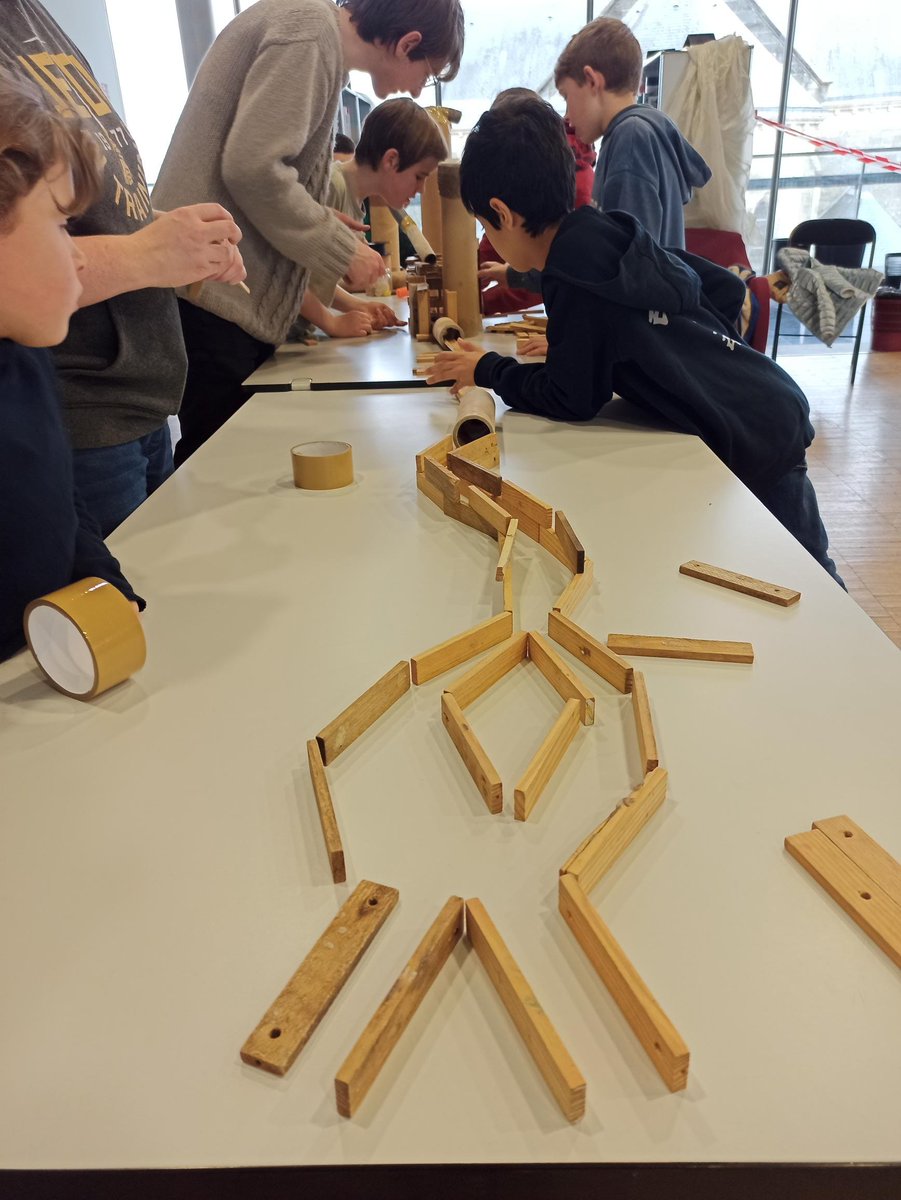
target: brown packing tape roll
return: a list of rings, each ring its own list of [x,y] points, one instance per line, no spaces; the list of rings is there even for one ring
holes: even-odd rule
[[[459,393],[459,412],[452,434],[455,447],[465,445],[495,431],[496,411],[494,397],[484,389],[475,387],[463,388]]]
[[[292,447],[292,467],[295,486],[307,490],[332,490],[350,485],[354,479],[352,448],[348,443],[336,441],[320,441],[301,444]]]
[[[142,625],[132,604],[114,585],[95,577],[89,577],[32,601],[24,612],[25,637],[40,669],[50,683],[64,694],[80,699],[91,699],[130,677],[145,664],[146,646]]]

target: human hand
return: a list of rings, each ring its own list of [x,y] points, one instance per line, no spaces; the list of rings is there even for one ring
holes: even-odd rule
[[[406,326],[407,321],[399,317],[389,305],[377,301],[375,302],[364,302],[359,305],[359,310],[369,315],[372,321],[372,328],[376,330],[398,326]]]
[[[186,206],[158,214],[151,223],[133,235],[142,260],[142,275],[146,280],[143,286],[178,287],[204,280],[232,283],[242,282],[246,274],[237,244],[242,238],[241,231],[226,209],[214,202]]]
[[[371,316],[365,312],[356,309],[339,315],[331,314],[329,320],[322,323],[323,330],[331,337],[366,337],[372,332],[373,324]]]
[[[481,284],[493,282],[496,283],[506,285],[507,281],[507,263],[492,262],[480,267],[478,271],[478,279]]]
[[[427,378],[427,384],[437,384],[450,380],[454,382],[451,391],[455,396],[461,388],[475,385],[474,373],[477,364],[487,351],[474,343],[460,339],[456,342],[456,350],[437,354],[432,364],[431,371]]]
[[[517,352],[520,356],[527,357],[537,357],[546,356],[548,351],[548,342],[546,337],[534,335],[520,341],[517,347]]]
[[[385,273],[384,261],[381,256],[364,242],[358,242],[355,247],[353,257],[348,267],[345,277],[348,290],[353,291],[363,291]]]
[[[359,221],[345,213],[337,209],[330,209],[340,222],[352,230],[359,232],[365,232],[369,230],[370,226]]]

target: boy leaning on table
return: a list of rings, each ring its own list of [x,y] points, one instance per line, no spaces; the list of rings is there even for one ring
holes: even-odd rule
[[[528,365],[461,341],[457,351],[438,355],[429,382],[453,379],[457,387],[474,384],[494,390],[511,409],[561,420],[590,421],[615,393],[683,431],[697,435],[840,584],[806,465],[805,452],[813,437],[807,400],[796,384],[778,365],[740,340],[734,323],[744,295],[744,284],[729,272],[684,251],[663,251],[635,218],[622,212],[605,213],[586,207],[573,211],[573,160],[559,115],[537,97],[484,112],[467,141],[460,166],[463,204],[478,217],[501,255],[517,270],[540,269],[548,318],[546,363]]]
[[[93,143],[78,127],[51,113],[37,88],[0,70],[0,391],[0,661],[24,646],[23,613],[29,601],[88,576],[98,576],[116,586],[138,609],[144,608],[101,539],[100,531],[74,491],[71,446],[63,425],[52,361],[46,347],[62,342],[83,288],[78,275],[86,260],[67,232],[67,219],[87,208],[100,182]]]

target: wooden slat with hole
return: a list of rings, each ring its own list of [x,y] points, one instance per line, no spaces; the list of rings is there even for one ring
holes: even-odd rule
[[[512,613],[502,612],[483,621],[469,629],[411,658],[411,669],[412,683],[420,685],[467,661],[486,650],[511,637],[513,630]]]
[[[612,934],[591,905],[577,881],[572,875],[563,874],[559,882],[559,903],[560,911],[590,962],[613,998],[669,1090],[675,1092],[686,1088],[689,1065],[689,1050],[686,1044]]]
[[[526,658],[528,651],[528,635],[524,631],[512,636],[509,641],[500,646],[467,673],[451,683],[445,691],[453,696],[462,710],[466,708]]]
[[[473,461],[455,451],[448,454],[447,465],[448,469],[459,479],[468,484],[479,487],[488,494],[496,497],[500,496],[502,489],[501,476]]]
[[[852,919],[897,966],[901,966],[901,908],[855,863],[820,830],[815,828],[810,831],[785,838],[785,846],[788,851]]]
[[[588,835],[561,869],[560,873],[574,875],[585,893],[589,893],[610,869],[660,807],[666,795],[667,771],[659,766],[646,776],[645,780],[593,831]]]
[[[593,560],[586,558],[584,564],[584,570],[580,573],[574,575],[554,604],[551,610],[569,618],[590,592],[594,576]]]
[[[615,652],[627,656],[646,656],[690,660],[728,662],[750,664],[754,659],[753,646],[747,642],[623,634],[610,634],[607,639],[607,646]]]
[[[595,720],[595,698],[587,689],[557,654],[547,640],[534,630],[529,635],[528,656],[562,699],[567,700],[574,699],[580,704],[580,719],[583,725],[593,725]]]
[[[308,762],[313,789],[333,881],[337,883],[346,882],[346,869],[342,844],[319,745],[316,739],[307,740]]]
[[[477,738],[453,694],[445,691],[442,696],[442,720],[445,727],[490,812],[495,815],[503,811],[503,789],[500,777]]]
[[[510,516],[485,492],[480,488],[473,486],[461,490],[461,498],[465,498],[469,503],[471,508],[500,535],[504,535],[511,520]]]
[[[785,607],[796,604],[800,600],[801,592],[695,560],[681,564],[679,570],[681,574],[695,578]]]
[[[284,1075],[297,1057],[345,983],[367,947],[397,903],[399,894],[396,888],[362,880],[309,952],[244,1044],[239,1054],[244,1062],[279,1075]]]
[[[453,435],[447,435],[416,455],[416,467],[417,473],[425,473],[425,460],[429,458],[441,465],[446,465],[448,453],[454,449]]]
[[[462,898],[453,896],[446,902],[338,1071],[335,1080],[336,1102],[339,1115],[351,1118],[358,1109],[425,996],[464,933],[464,904]]]
[[[323,763],[329,764],[394,704],[410,687],[410,667],[407,660],[402,660],[382,677],[331,722],[317,735]]]
[[[570,1122],[578,1121],[584,1115],[586,1098],[586,1083],[482,903],[479,899],[466,900],[466,933],[502,1002],[564,1116]]]
[[[459,481],[455,475],[444,466],[429,457],[424,459],[424,474],[426,478],[433,486],[441,491],[445,498],[455,503],[460,500],[460,488]]]
[[[514,791],[514,816],[516,820],[527,820],[543,793],[553,774],[576,735],[580,726],[580,703],[576,700],[568,700]]]
[[[849,817],[842,816],[814,821],[813,828],[820,830],[879,886],[895,903],[901,907],[901,864]]]
[[[562,613],[551,611],[548,616],[548,636],[566,649],[607,682],[624,694],[631,692],[634,668],[629,664]]]
[[[650,708],[650,703],[643,673],[636,670],[633,675],[632,702],[640,761],[645,774],[655,769],[659,764],[659,759],[654,728]]]
[[[495,577],[498,581],[502,580],[504,571],[510,561],[513,547],[518,529],[518,522],[517,518],[510,518],[506,530],[501,540],[501,546],[497,563]]]

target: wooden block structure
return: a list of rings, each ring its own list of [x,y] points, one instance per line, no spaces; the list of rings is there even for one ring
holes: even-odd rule
[[[754,655],[752,644],[745,642],[619,634],[609,634],[607,640],[608,648],[619,654],[631,656],[645,656],[692,660],[728,662],[748,664],[753,663]]]
[[[312,784],[333,882],[339,883],[346,881],[346,869],[342,845],[318,740],[312,739],[307,742],[308,761]]]
[[[801,593],[795,590],[694,560],[681,564],[679,570],[682,574],[758,598],[783,607],[794,605],[800,600]]]
[[[325,727],[317,736],[323,764],[329,764],[394,704],[410,687],[410,667],[407,660],[402,660]]]
[[[284,1075],[296,1059],[348,978],[367,947],[397,903],[399,892],[392,887],[362,880],[309,952],[243,1045],[240,1054],[245,1063],[279,1075]]]
[[[528,633],[528,656],[564,701],[573,700],[578,701],[580,720],[583,725],[593,725],[595,720],[595,698],[585,687],[554,650],[547,640],[534,630]]]

